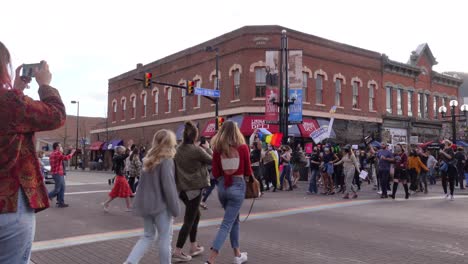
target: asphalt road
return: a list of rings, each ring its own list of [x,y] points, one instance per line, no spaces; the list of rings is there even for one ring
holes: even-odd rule
[[[400,198],[395,201],[388,199],[383,200],[366,184],[356,200],[343,200],[338,196],[305,195],[305,184],[301,182],[300,189],[290,192],[266,193],[264,197],[256,201],[253,212],[247,221],[241,225],[241,248],[249,253],[249,263],[348,263],[353,264],[378,263],[468,263],[468,224],[468,196],[459,190],[454,202],[443,199],[440,185],[432,186],[429,195],[416,195],[407,200]],[[33,263],[123,263],[142,231],[142,220],[125,211],[124,200],[117,200],[112,203],[110,212],[105,214],[100,204],[106,199],[110,186],[106,183],[111,174],[69,172],[66,200],[70,208],[51,208],[37,215],[37,229],[32,259]],[[215,235],[223,212],[217,201],[217,196],[214,192],[208,201],[209,209],[202,212],[199,234],[199,243],[208,248]],[[232,259],[229,241],[226,241],[218,263],[231,263]],[[158,263],[156,245],[140,263]],[[181,218],[175,220],[174,244],[180,227]],[[244,203],[241,213],[245,215],[248,211],[251,200]],[[191,262],[202,263],[208,257],[206,253]]]

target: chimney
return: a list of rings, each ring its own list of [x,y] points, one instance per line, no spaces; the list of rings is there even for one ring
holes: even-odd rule
[[[143,64],[142,63],[138,63],[136,66],[136,69],[139,69],[143,67]]]

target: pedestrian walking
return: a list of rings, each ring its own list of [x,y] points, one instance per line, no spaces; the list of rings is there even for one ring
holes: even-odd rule
[[[131,189],[125,176],[125,161],[129,156],[129,152],[130,150],[123,146],[119,146],[115,149],[116,153],[113,158],[113,165],[114,171],[116,175],[115,178],[115,182],[113,187],[110,193],[108,194],[109,198],[102,204],[105,211],[108,212],[109,210],[109,206],[110,202],[117,198],[121,198],[125,199],[126,205],[126,212],[130,212],[132,210],[131,207],[130,196],[133,194]]]
[[[390,163],[394,161],[392,152],[388,151],[388,146],[386,142],[382,142],[381,144],[381,148],[377,153],[378,164],[379,170],[379,174],[381,186],[381,192],[382,190],[381,198],[388,198],[388,194],[387,194],[389,182],[390,172]],[[373,149],[370,150],[374,151]]]
[[[179,193],[179,197],[185,205],[185,210],[184,221],[178,236],[175,250],[172,257],[174,261],[181,262],[185,262],[189,261],[194,257],[199,255],[204,252],[204,247],[200,246],[197,241],[197,234],[200,217],[200,204],[202,197],[202,190],[210,185],[210,175],[208,172],[208,167],[212,162],[212,151],[207,140],[203,145],[195,144],[198,137],[198,130],[192,122],[189,121],[184,124],[183,140],[182,144],[178,146],[175,157],[176,167],[176,182]],[[182,250],[189,235],[191,244],[188,256]]]
[[[213,176],[218,179],[218,193],[221,204],[225,211],[221,225],[213,242],[209,259],[204,263],[211,264],[215,264],[215,261],[229,233],[230,236],[231,246],[234,252],[234,256],[233,263],[238,264],[245,263],[248,258],[247,253],[240,250],[240,224],[239,215],[242,204],[245,198],[246,184],[244,177],[252,175],[250,159],[249,148],[245,143],[244,137],[235,123],[231,121],[227,121],[223,125],[220,130],[212,140],[214,149],[213,160]]]
[[[173,219],[179,215],[180,209],[175,181],[175,167],[173,158],[176,152],[176,138],[174,132],[163,129],[156,132],[153,138],[152,146],[143,161],[143,169],[138,189],[133,206],[135,214],[143,218],[144,226],[144,233],[134,247],[124,264],[137,264],[147,251],[157,236],[159,237],[159,263],[164,264],[171,264],[171,244],[173,232]],[[139,156],[135,156],[139,161]]]
[[[399,182],[401,182],[404,188],[405,194],[405,199],[408,199],[410,195],[409,192],[408,184],[407,183],[409,179],[408,170],[407,172],[408,166],[408,158],[405,152],[403,147],[401,145],[397,145],[395,148],[395,152],[393,160],[395,164],[394,179],[393,188],[391,198],[395,200],[397,190],[398,188]]]
[[[445,173],[442,173],[442,185],[444,192],[444,197],[454,202],[454,194],[453,196],[454,191],[455,179],[458,175],[456,165],[457,165],[457,161],[455,157],[455,154],[452,148],[452,142],[449,140],[444,140],[444,149],[440,150],[439,154],[442,160],[446,165]],[[450,194],[448,194],[447,189],[447,184],[449,184]]]
[[[415,192],[416,192],[418,187],[419,181],[417,181],[417,175],[419,175],[423,172],[427,172],[429,170],[428,169],[421,159],[417,151],[418,150],[412,150],[408,159],[408,170],[411,181],[411,184],[410,189]],[[427,180],[425,180],[425,187],[427,190]],[[424,177],[425,179],[425,175],[424,173]]]
[[[290,164],[293,174],[292,184],[292,188],[297,188],[297,182],[298,182],[300,178],[300,174],[301,170],[305,168],[307,165],[307,160],[303,151],[300,145],[297,145],[295,151],[291,153],[291,150],[290,153],[291,155]]]
[[[291,159],[291,150],[289,146],[284,146],[280,149],[282,153],[280,157],[282,168],[283,168],[280,177],[280,186],[279,190],[283,190],[284,180],[286,179],[288,183],[288,190],[291,191],[293,190],[293,185],[291,179],[291,163],[290,165]]]
[[[426,166],[429,170],[428,175],[429,179],[429,183],[432,185],[436,184],[435,169],[436,169],[437,161],[433,155],[431,153],[429,149],[426,149],[426,154],[428,157],[427,163]],[[426,189],[427,191],[427,188]]]
[[[329,147],[325,147],[324,149],[323,162],[322,173],[323,185],[323,190],[322,194],[325,195],[333,195],[335,194],[334,185],[332,177],[334,171],[333,166],[333,164],[339,160],[337,156],[332,152],[331,151]]]
[[[275,192],[280,184],[278,169],[279,165],[278,164],[278,160],[274,151],[273,146],[269,145],[267,147],[267,152],[266,150],[265,155],[262,159],[263,164],[264,168],[264,175],[266,183],[266,191],[270,190],[270,184],[273,188],[272,192]]]
[[[458,174],[458,178],[459,188],[463,190],[464,189],[465,189],[464,181],[465,177],[464,174],[464,170],[466,159],[466,155],[463,148],[458,146],[457,151],[455,154],[455,158],[457,161],[457,166],[456,166]]]
[[[64,202],[65,186],[64,168],[63,163],[66,160],[70,160],[73,156],[76,150],[74,150],[68,155],[64,155],[62,146],[58,141],[53,144],[53,151],[50,155],[49,158],[51,169],[51,173],[53,177],[55,184],[54,190],[50,191],[48,195],[50,201],[52,202],[55,197],[57,198],[57,207],[62,208],[70,206]]]
[[[206,167],[208,168],[208,172],[210,176],[210,186],[204,188],[204,189],[202,192],[202,199],[200,205],[200,207],[206,210],[208,209],[208,207],[206,203],[209,197],[216,186],[217,182],[215,178],[213,177],[212,172],[212,167],[213,166],[209,165]],[[201,138],[200,136],[200,146],[202,146],[206,144],[206,138],[202,136]]]
[[[357,187],[353,183],[355,171],[360,172],[360,165],[358,160],[351,149],[351,145],[346,145],[343,149],[344,153],[343,157],[337,162],[333,164],[336,165],[343,164],[344,173],[345,177],[345,194],[342,199],[349,199],[350,191],[354,192],[352,198],[355,199],[358,197],[357,192]]]
[[[136,188],[135,184],[136,180],[140,178],[142,166],[142,162],[140,161],[139,152],[139,148],[134,148],[129,157],[129,177],[128,182],[133,194],[136,192]]]
[[[29,264],[31,249],[36,227],[35,213],[43,210],[49,207],[47,192],[40,170],[39,163],[35,154],[35,132],[57,129],[64,124],[66,117],[65,109],[58,91],[50,86],[51,76],[48,65],[45,61],[41,61],[41,67],[34,69],[36,82],[39,86],[39,100],[34,100],[22,92],[27,87],[32,77],[20,77],[23,65],[16,68],[14,82],[10,76],[11,62],[10,53],[4,44],[0,42],[0,154],[0,258],[0,263]]]
[[[311,177],[309,181],[309,186],[307,194],[316,194],[318,193],[317,182],[317,176],[318,178],[320,168],[319,167],[321,163],[320,152],[319,154],[319,150],[316,146],[313,148],[313,152],[311,155],[310,159],[310,163]]]
[[[252,166],[252,170],[255,178],[259,181],[260,187],[260,196],[263,195],[264,189],[263,178],[261,174],[260,166],[261,156],[261,142],[257,141],[254,141],[252,145],[252,150],[250,154],[250,159]]]

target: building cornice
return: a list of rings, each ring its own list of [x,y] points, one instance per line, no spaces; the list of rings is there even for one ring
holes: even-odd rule
[[[414,78],[418,77],[422,70],[418,67],[403,63],[391,60],[384,53],[382,56],[382,60],[383,68],[385,72],[389,72],[409,77]]]
[[[459,78],[450,75],[444,74],[443,74],[433,71],[432,74],[432,81],[435,83],[452,87],[457,88],[461,86],[463,82],[463,80]]]

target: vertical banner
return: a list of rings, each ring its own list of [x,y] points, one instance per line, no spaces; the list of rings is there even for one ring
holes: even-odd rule
[[[302,50],[290,50],[288,53],[288,83],[289,91],[288,95],[290,100],[294,100],[294,104],[289,106],[289,114],[288,119],[289,123],[293,124],[302,123],[302,108],[303,96],[302,83],[303,85],[302,62]]]
[[[330,108],[330,113],[331,115],[327,133],[329,138],[330,138],[333,124],[334,122],[334,115],[336,111],[337,107],[336,106],[332,106],[331,110]]]
[[[266,96],[265,105],[265,123],[270,124],[279,124],[279,107],[273,103],[279,103],[280,99],[279,88],[279,51],[266,51],[266,68],[265,66],[266,74],[266,87],[265,98]]]

